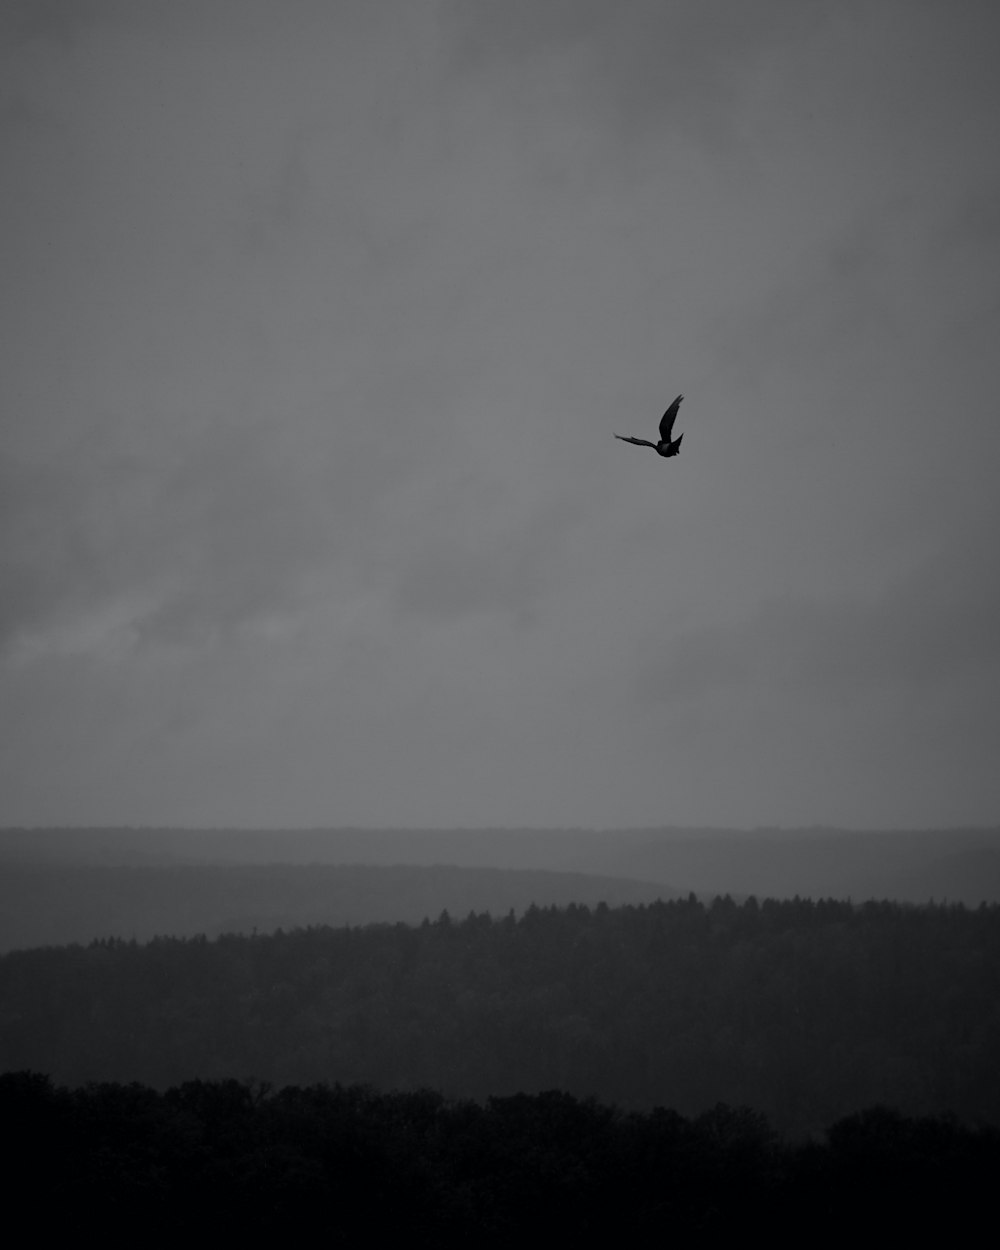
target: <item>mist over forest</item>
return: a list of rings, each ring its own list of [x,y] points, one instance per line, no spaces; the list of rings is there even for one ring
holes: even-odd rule
[[[980,904],[1000,901],[1000,830],[894,831],[660,829],[611,831],[563,830],[187,830],[186,829],[0,829],[0,949],[116,938],[146,940],[155,936],[263,932],[314,924],[344,925],[436,919],[443,909],[453,914],[522,912],[529,906],[639,903],[694,893],[701,897],[815,898]]]
[[[238,1219],[276,1220],[292,1185],[296,1220],[316,1202],[332,1169],[361,1168],[342,1221],[359,1220],[366,1186],[407,1183],[400,1201],[423,1214],[433,1245],[492,1211],[502,1227],[553,1219],[581,1165],[578,1142],[559,1136],[543,1163],[534,1154],[567,1117],[593,1137],[591,1161],[641,1138],[674,1179],[630,1200],[663,1205],[678,1228],[703,1229],[708,1208],[721,1229],[756,1208],[776,1226],[821,1191],[845,1213],[862,1200],[869,1220],[892,1220],[892,1186],[859,1190],[857,1174],[914,1178],[962,1157],[967,1213],[983,1202],[990,1159],[1000,1152],[1000,1088],[994,1060],[1000,1044],[1000,831],[976,830],[853,833],[828,830],[206,830],[61,828],[0,830],[0,1073],[0,1102],[10,1101],[8,1123],[81,1123],[119,1164],[91,1183],[89,1202],[148,1213],[153,1197],[209,1219],[237,1173],[266,1169],[255,1195],[240,1198]],[[83,1175],[66,1150],[78,1129],[59,1129],[65,1147],[24,1177],[23,1196]],[[599,1223],[615,1197],[608,1177],[573,1202]],[[482,1164],[466,1177],[450,1152],[471,1149]],[[192,1168],[210,1167],[216,1198],[191,1182]],[[183,1104],[183,1122],[203,1137],[178,1139],[174,1116]],[[516,1101],[532,1127],[515,1129],[506,1117]],[[273,1150],[302,1176],[274,1171]],[[315,1157],[317,1132],[338,1136]]]
[[[110,828],[0,831],[0,1067],[41,1069],[61,1081],[144,1081],[160,1088],[186,1080],[250,1075],[273,1084],[367,1083],[381,1089],[425,1087],[473,1098],[555,1088],[635,1107],[666,1105],[697,1115],[719,1101],[754,1107],[784,1133],[819,1133],[824,1124],[881,1101],[914,1115],[954,1113],[1000,1121],[1000,1093],[991,1058],[1000,1042],[1000,951],[997,928],[1000,831],[968,830],[863,833],[825,830],[188,830]]]
[[[14,952],[0,957],[0,1068],[41,1070],[64,1082],[141,1081],[161,1088],[194,1079],[252,1076],[277,1086],[338,1082],[387,1089],[433,1088],[465,1099],[558,1089],[634,1108],[665,1106],[696,1115],[721,1102],[753,1106],[785,1134],[816,1135],[833,1120],[880,1102],[912,1115],[955,1113],[968,1123],[1000,1121],[1000,1091],[994,1061],[1000,1041],[1000,907],[909,907],[899,904],[717,899],[706,906],[691,895],[685,900],[621,906],[530,907],[522,916],[442,915],[417,926],[315,927],[268,935],[122,941]]]

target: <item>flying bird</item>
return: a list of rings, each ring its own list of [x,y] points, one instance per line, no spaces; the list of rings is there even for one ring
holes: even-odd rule
[[[656,444],[647,440],[614,434],[617,439],[641,446],[653,447],[661,457],[671,457],[679,454],[683,433],[675,440],[671,441],[672,429],[678,413],[679,407],[684,398],[682,394],[677,396],[664,414],[659,424],[660,439]]]

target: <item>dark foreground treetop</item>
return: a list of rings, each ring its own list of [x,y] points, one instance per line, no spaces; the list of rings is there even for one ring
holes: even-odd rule
[[[1000,1153],[1000,1133],[939,1118],[910,1119],[877,1107],[832,1126],[823,1144],[793,1145],[781,1142],[759,1113],[722,1104],[693,1119],[663,1109],[631,1114],[556,1091],[491,1099],[484,1105],[446,1099],[428,1090],[379,1094],[365,1087],[286,1088],[276,1092],[247,1081],[190,1082],[161,1094],[140,1085],[99,1084],[76,1090],[57,1088],[42,1074],[19,1072],[0,1076],[0,1128],[7,1158],[5,1216],[8,1226],[29,1228],[40,1242],[99,1227],[103,1242],[123,1237],[149,1244],[194,1237],[198,1244],[266,1244],[288,1244],[295,1234],[334,1245],[509,1246],[523,1238],[550,1244],[671,1240],[699,1234],[745,1238],[750,1229],[781,1245],[875,1237],[938,1236],[951,1245],[990,1225]]]

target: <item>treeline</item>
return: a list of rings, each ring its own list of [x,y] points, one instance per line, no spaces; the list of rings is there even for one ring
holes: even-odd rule
[[[379,1093],[363,1087],[287,1087],[276,1093],[246,1081],[190,1082],[161,1094],[141,1085],[95,1084],[76,1090],[55,1087],[44,1075],[20,1072],[0,1075],[0,1123],[5,1144],[6,1219],[44,1239],[95,1226],[106,1237],[223,1239],[220,1244],[307,1233],[344,1246],[394,1238],[413,1246],[511,1246],[516,1238],[621,1242],[622,1237],[777,1235],[785,1245],[804,1240],[911,1235],[940,1236],[945,1243],[989,1227],[1000,1155],[1000,1132],[943,1118],[909,1119],[880,1107],[835,1123],[822,1143],[783,1143],[759,1113],[721,1104],[693,1119],[662,1109],[632,1114],[556,1091],[473,1102],[449,1101],[430,1091]]]
[[[889,1104],[912,1116],[953,1112],[967,1122],[1000,1120],[1000,907],[910,907],[887,903],[717,901],[706,906],[693,898],[644,906],[529,909],[520,919],[470,915],[466,920],[350,929],[314,928],[266,936],[124,942],[14,952],[0,958],[0,1068],[42,1070],[71,1085],[93,1080],[141,1081],[162,1089],[193,1078],[255,1077],[282,1086],[336,1081],[388,1089],[438,1088],[449,1096],[479,1098],[556,1088],[637,1109],[669,1105],[690,1116],[720,1102],[758,1107],[783,1134],[808,1135],[868,1104]]]
[[[380,866],[319,864],[114,866],[0,862],[0,950],[91,941],[112,936],[148,941],[159,933],[183,936],[262,932],[312,925],[358,925],[401,921],[415,924],[446,909],[504,914],[512,908],[521,913],[530,905],[629,904],[676,896],[678,891],[649,883],[580,874],[448,866]]]

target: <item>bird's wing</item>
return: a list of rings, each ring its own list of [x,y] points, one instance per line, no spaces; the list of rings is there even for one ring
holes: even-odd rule
[[[682,393],[673,402],[665,412],[660,422],[659,427],[661,439],[665,441],[670,441],[672,429],[678,413],[679,407],[683,399]]]
[[[654,443],[647,440],[626,436],[622,436],[615,434],[614,437],[623,441],[631,443],[635,445],[652,447],[655,449],[657,445]]]

